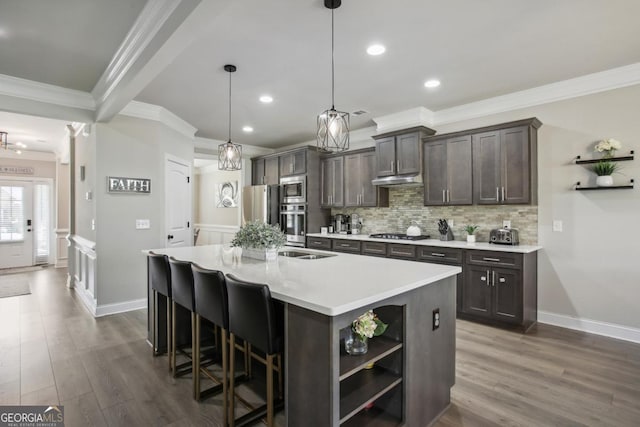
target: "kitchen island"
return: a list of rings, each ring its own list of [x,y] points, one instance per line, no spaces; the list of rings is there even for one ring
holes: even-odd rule
[[[218,270],[248,281],[268,284],[273,297],[285,303],[285,409],[287,426],[391,425],[427,426],[449,406],[451,388],[455,381],[455,276],[462,270],[458,267],[342,254],[306,249],[301,251],[318,255],[318,259],[309,259],[279,256],[277,261],[267,262],[239,257],[237,250],[218,245],[153,250],[181,260],[193,262],[205,268]],[[354,318],[372,308],[389,327],[384,335],[371,339],[368,353],[361,356],[348,356],[344,351],[342,341]],[[372,369],[365,369],[372,362],[376,363]]]

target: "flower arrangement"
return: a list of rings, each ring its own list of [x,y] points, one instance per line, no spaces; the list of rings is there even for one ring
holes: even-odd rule
[[[467,225],[464,229],[468,235],[474,235],[477,230],[478,230],[479,226],[475,225]]]
[[[359,336],[363,342],[366,338],[371,338],[374,336],[378,336],[384,333],[389,325],[382,322],[372,310],[369,310],[352,322],[352,331]]]
[[[621,147],[621,142],[612,138],[602,140],[597,143],[595,147],[595,151],[602,153],[604,153],[604,158],[610,158],[614,156],[616,150],[619,150]]]
[[[236,234],[231,242],[232,247],[267,249],[277,249],[283,246],[286,242],[286,236],[278,226],[268,224],[258,221],[245,223]]]
[[[601,160],[593,166],[593,172],[595,172],[597,176],[609,176],[613,174],[618,168],[618,164],[607,160]]]

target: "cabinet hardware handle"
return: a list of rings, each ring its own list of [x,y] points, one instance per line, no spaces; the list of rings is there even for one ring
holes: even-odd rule
[[[394,171],[394,163],[392,160],[390,163],[392,174]]]
[[[489,279],[489,275],[490,271],[488,269],[487,272],[487,286],[490,286]]]
[[[492,286],[495,286],[495,271],[492,271]]]
[[[443,253],[431,253],[432,256],[443,257],[447,256]]]
[[[500,259],[496,258],[493,258],[483,257],[484,262],[485,261],[496,262],[500,262]]]
[[[500,283],[505,283],[506,281],[507,280],[503,277],[500,277],[499,280]]]
[[[502,200],[504,203],[505,199],[505,188],[503,187],[501,188],[502,192]]]
[[[496,201],[500,202],[498,201],[500,201],[499,194],[499,187],[496,187]]]
[[[442,192],[442,199],[443,203],[446,203],[445,189],[443,189]]]
[[[450,203],[450,191],[451,190],[447,189],[447,202]]]
[[[344,247],[350,247],[350,245],[348,244],[342,244],[339,246]]]
[[[400,171],[400,162],[401,161],[397,160],[397,167],[396,172],[399,173]]]

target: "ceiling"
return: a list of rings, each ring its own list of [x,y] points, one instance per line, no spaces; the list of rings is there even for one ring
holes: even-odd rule
[[[434,111],[640,62],[640,2],[633,0],[540,0],[536,2],[525,0],[452,0],[448,1],[404,0],[385,2],[379,0],[345,0],[335,13],[335,108],[345,111],[367,110],[367,114],[351,117],[353,130],[372,125],[373,118],[421,106]],[[317,114],[331,106],[331,14],[321,0],[300,0],[284,2],[205,0],[201,3],[225,3],[219,13],[206,19],[206,27],[192,30],[196,36],[180,50],[133,96],[135,100],[162,106],[197,128],[196,136],[227,140],[229,77],[222,67],[229,62],[239,67],[232,77],[232,140],[245,144],[274,148],[314,139]],[[144,4],[144,0],[59,0],[55,2],[45,0],[29,2],[3,2],[0,18],[0,73],[84,91],[92,91]],[[366,47],[373,42],[385,44],[387,53],[374,57],[366,54]],[[422,85],[429,78],[440,78],[442,85],[429,90]],[[257,98],[264,93],[274,96],[271,104],[261,104]],[[251,135],[240,131],[245,124],[255,128]]]
[[[68,140],[68,135],[66,126],[67,122],[58,120],[31,116],[0,111],[0,129],[8,133],[8,141],[10,149],[17,148],[16,144],[20,142],[27,146],[21,151],[56,153],[61,154],[65,151],[63,146]],[[4,157],[10,153],[0,147],[0,157]]]

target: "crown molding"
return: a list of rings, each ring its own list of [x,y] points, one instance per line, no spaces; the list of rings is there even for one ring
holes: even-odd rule
[[[119,114],[127,116],[151,120],[159,122],[187,137],[194,140],[197,129],[187,122],[163,107],[151,104],[135,101],[130,101],[127,105]]]
[[[387,115],[374,118],[373,119],[377,126],[376,129],[377,133],[384,133],[405,128],[419,126],[432,127],[434,120],[434,112],[424,107],[418,107]]]
[[[182,0],[154,0],[146,4],[130,30],[92,91],[93,96],[98,105],[102,105],[113,93],[134,64],[143,54],[156,35],[180,4]]]
[[[433,126],[437,125],[461,121],[475,118],[569,99],[634,85],[640,84],[640,63],[633,64],[583,76],[529,89],[450,108],[436,111],[433,116]]]
[[[95,107],[95,101],[90,93],[34,81],[0,74],[0,95],[2,95],[69,107],[94,111]]]

